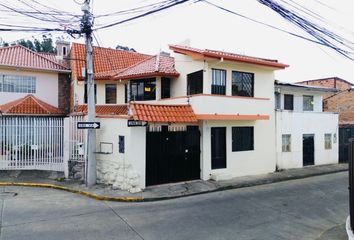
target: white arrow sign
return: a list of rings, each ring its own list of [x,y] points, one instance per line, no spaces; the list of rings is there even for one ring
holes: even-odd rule
[[[100,129],[100,122],[78,122],[77,124],[77,128],[80,129]]]

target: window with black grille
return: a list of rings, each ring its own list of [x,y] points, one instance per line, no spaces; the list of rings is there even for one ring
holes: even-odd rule
[[[162,77],[161,80],[161,99],[168,98],[170,98],[170,84],[171,80],[170,78]]]
[[[232,127],[232,150],[233,152],[240,151],[247,151],[254,150],[254,127]]]
[[[133,101],[141,101],[152,100],[156,100],[156,79],[154,78],[148,78],[150,79],[131,80],[130,83],[130,100]]]
[[[203,93],[203,70],[199,70],[201,71],[194,72],[187,75],[187,95],[190,95]]]
[[[212,81],[211,92],[212,94],[216,94],[225,95],[226,93],[226,70],[218,69],[212,69]]]
[[[84,89],[84,104],[87,104],[87,85],[85,82]],[[97,86],[98,85],[94,84],[94,93],[95,103],[97,103]]]
[[[291,94],[284,94],[284,109],[287,110],[294,110],[294,96]]]
[[[117,85],[115,84],[106,84],[105,87],[105,103],[108,104],[116,104],[117,102]]]
[[[236,71],[232,71],[232,95],[235,96],[242,96],[253,97],[254,95],[254,74],[252,73]]]

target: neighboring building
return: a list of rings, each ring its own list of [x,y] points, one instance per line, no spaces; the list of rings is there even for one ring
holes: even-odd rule
[[[17,106],[18,112],[8,112],[9,105],[13,102],[16,104],[23,101],[20,99],[27,99],[24,103],[28,103],[28,98],[33,100],[32,104],[37,105],[40,101],[59,109],[54,111],[56,116],[59,110],[65,115],[69,110],[69,104],[70,70],[62,65],[54,61],[52,57],[48,57],[44,54],[39,54],[19,45],[15,46],[0,48],[0,111],[4,114],[11,114],[34,115],[39,114],[36,112],[31,112],[28,107],[22,107]]]
[[[101,129],[97,131],[97,151],[111,154],[97,154],[98,179],[102,182],[112,184],[116,187],[136,191],[150,185],[195,179],[227,179],[238,176],[252,175],[273,172],[277,163],[274,149],[275,137],[274,90],[274,71],[288,67],[274,60],[250,57],[231,53],[173,45],[169,47],[175,54],[174,58],[161,54],[154,56],[112,49],[94,48],[95,59],[96,100],[98,105],[96,109],[97,117],[101,124]],[[72,115],[86,112],[84,83],[82,73],[84,54],[84,45],[73,44],[71,51],[72,65],[72,91],[74,95],[72,107]]]
[[[70,79],[70,69],[61,64],[57,63],[56,59],[54,55],[34,52],[20,45],[15,46],[0,48],[0,170],[40,170],[65,171],[64,163],[63,150],[64,116],[69,113]]]
[[[331,112],[322,112],[322,96],[328,94],[333,94],[337,92],[337,89],[321,87],[276,82],[275,86],[276,106],[276,135],[277,168],[280,169],[297,168],[310,165],[316,165],[338,163],[338,114]]]
[[[300,82],[299,83],[308,85],[317,86],[321,86],[334,88],[338,90],[336,93],[331,93],[324,95],[323,100],[323,110],[326,112],[335,112],[339,113],[339,162],[348,162],[349,146],[349,139],[354,137],[354,104],[353,106],[354,98],[353,83],[337,77],[329,77],[331,78],[317,79]]]

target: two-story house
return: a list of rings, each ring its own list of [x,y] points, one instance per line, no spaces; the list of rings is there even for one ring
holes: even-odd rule
[[[97,103],[96,110],[97,118],[101,123],[101,129],[97,131],[98,139],[97,147],[98,175],[100,181],[133,191],[150,185],[195,179],[227,179],[238,176],[267,173],[275,170],[276,158],[274,149],[275,137],[274,93],[274,71],[288,66],[273,60],[251,57],[219,51],[204,50],[183,46],[170,45],[170,49],[175,53],[173,58],[164,54],[153,56],[112,49],[94,48],[95,59],[96,99]],[[72,64],[73,77],[72,82],[74,97],[72,106],[73,114],[86,111],[84,83],[82,73],[83,63],[79,59],[84,59],[84,45],[73,44],[71,58],[75,59]]]
[[[63,118],[69,112],[70,80],[70,69],[62,64],[57,62],[55,55],[50,54],[38,53],[19,45],[0,48],[0,170],[49,170],[64,171],[62,142],[63,136]]]
[[[331,112],[323,112],[322,100],[324,95],[333,94],[337,89],[314,86],[276,82],[275,87],[275,111],[277,166],[278,169],[296,168],[305,166],[338,163],[338,114]]]

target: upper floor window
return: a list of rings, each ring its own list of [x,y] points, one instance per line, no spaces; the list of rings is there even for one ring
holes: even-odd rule
[[[294,96],[291,94],[284,94],[284,109],[287,110],[294,110]]]
[[[117,102],[117,85],[115,84],[106,84],[105,87],[105,103],[108,104],[116,104]]]
[[[212,81],[211,92],[212,94],[216,94],[225,95],[226,93],[226,70],[218,69],[212,69]]]
[[[9,75],[6,75],[0,74],[0,92],[24,93],[35,93],[36,91],[36,77],[30,76]]]
[[[170,98],[170,91],[171,79],[169,78],[162,77],[161,80],[161,99],[168,98]]]
[[[67,56],[67,47],[65,46],[62,47],[63,56]]]
[[[149,78],[151,79],[131,80],[130,83],[130,101],[135,101],[156,100],[156,79],[154,78]]]
[[[254,95],[254,74],[245,72],[233,71],[232,74],[232,95],[235,96],[242,96],[253,97]]]
[[[314,109],[314,97],[309,95],[304,95],[303,98],[303,111],[313,111]]]
[[[84,89],[84,104],[87,104],[88,103],[87,94],[87,85],[85,82]],[[97,103],[97,86],[98,85],[94,84],[94,93],[95,103]]]
[[[187,75],[187,95],[190,95],[203,93],[203,70],[199,70],[201,71],[194,72]]]
[[[232,150],[233,152],[238,151],[247,151],[254,150],[254,127],[232,127]]]

